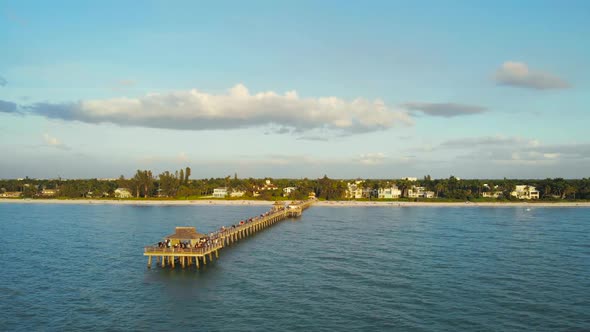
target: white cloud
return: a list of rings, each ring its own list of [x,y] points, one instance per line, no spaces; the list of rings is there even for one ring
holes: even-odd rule
[[[529,69],[527,63],[507,61],[495,73],[496,84],[541,90],[550,89],[558,89],[569,88],[570,84],[558,77],[551,74],[539,71],[533,71]]]
[[[190,130],[229,129],[270,125],[286,127],[300,132],[316,129],[321,129],[345,133],[358,133],[375,131],[389,128],[396,125],[409,125],[414,123],[406,111],[388,108],[381,100],[370,101],[360,98],[349,102],[335,97],[301,98],[294,90],[281,95],[271,91],[251,94],[244,85],[238,84],[229,90],[227,94],[216,95],[196,90],[149,94],[139,98],[122,98],[91,100],[63,104],[41,103],[26,107],[32,113],[52,118],[90,123],[113,123],[117,125]]]
[[[357,160],[362,164],[367,165],[375,165],[383,163],[386,160],[387,156],[383,153],[379,152],[377,153],[373,153],[361,154]]]
[[[53,147],[59,149],[65,150],[69,150],[70,148],[64,144],[58,139],[46,133],[43,136],[46,146]]]

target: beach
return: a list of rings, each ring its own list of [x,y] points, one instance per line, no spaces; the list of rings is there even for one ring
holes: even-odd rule
[[[590,202],[552,202],[528,201],[506,202],[432,202],[384,201],[318,201],[313,205],[327,207],[590,207]],[[209,205],[216,206],[271,206],[275,201],[247,200],[138,200],[110,200],[88,199],[0,199],[0,204],[68,204],[138,205],[193,206]]]

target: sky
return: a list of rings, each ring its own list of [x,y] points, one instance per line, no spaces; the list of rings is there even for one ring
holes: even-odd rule
[[[586,1],[204,1],[54,1],[0,0],[0,178],[114,178],[120,175],[130,176],[138,169],[149,169],[156,173],[191,166],[193,178],[223,177],[236,174],[240,177],[318,178],[325,174],[333,178],[449,177],[472,178],[580,178],[590,176],[590,139],[588,134],[590,94],[590,2]]]

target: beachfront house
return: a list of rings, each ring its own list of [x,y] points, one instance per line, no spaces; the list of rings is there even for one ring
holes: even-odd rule
[[[432,191],[427,191],[425,187],[416,186],[412,186],[412,188],[408,189],[408,197],[411,198],[434,198],[436,194]]]
[[[518,199],[539,199],[540,195],[539,190],[538,192],[534,186],[524,185],[515,185],[515,190],[511,192],[511,196],[515,197]]]
[[[283,195],[284,197],[288,197],[291,193],[297,189],[296,187],[287,187],[283,188]]]
[[[351,199],[358,199],[363,198],[363,190],[362,183],[365,181],[358,180],[360,181],[356,181],[353,183],[347,183],[347,185],[346,198]]]
[[[57,189],[43,189],[41,192],[41,196],[46,197],[52,197],[57,195],[58,191]]]
[[[482,193],[482,197],[487,198],[498,198],[503,195],[502,191],[498,190],[499,185],[495,185],[492,187],[486,183],[484,184],[483,185],[484,190]]]
[[[498,198],[503,195],[502,191],[485,191],[483,192],[482,193],[482,197],[487,198]]]
[[[0,192],[0,197],[5,198],[17,198],[21,196],[22,194],[22,192],[2,192],[1,194]]]
[[[393,199],[401,197],[401,191],[397,186],[393,185],[391,187],[383,188],[379,188],[378,191],[378,198],[383,199]]]
[[[246,192],[241,190],[236,189],[232,189],[231,194],[230,192],[230,197],[242,197],[244,196]]]
[[[116,188],[114,192],[115,198],[131,198],[132,196],[132,195],[131,191],[127,188]]]
[[[213,193],[213,197],[216,198],[225,198],[228,194],[228,189],[225,187],[221,188],[215,188]]]
[[[264,186],[259,189],[262,190],[275,190],[279,188],[268,179],[266,179],[265,182]]]

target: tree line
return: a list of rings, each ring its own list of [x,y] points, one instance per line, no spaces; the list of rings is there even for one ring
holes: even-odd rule
[[[362,179],[332,179],[326,176],[318,179],[272,179],[238,178],[236,174],[222,178],[190,179],[191,173],[190,167],[171,172],[167,171],[154,175],[151,170],[138,170],[130,179],[122,176],[115,180],[81,179],[72,180],[54,179],[44,179],[0,180],[0,192],[21,192],[24,197],[39,197],[43,189],[58,189],[58,197],[71,198],[94,197],[114,197],[114,191],[118,188],[127,188],[135,198],[146,198],[163,197],[184,199],[210,196],[215,188],[224,187],[231,191],[244,192],[244,198],[257,198],[267,200],[281,199],[283,195],[282,188],[293,187],[298,188],[289,195],[289,199],[303,199],[313,192],[318,198],[328,200],[342,200],[347,198],[347,184]],[[469,200],[480,199],[485,191],[502,192],[501,199],[507,200],[516,199],[510,195],[517,185],[527,185],[536,188],[540,193],[540,198],[546,200],[577,199],[590,199],[590,178],[576,179],[551,178],[543,179],[459,179],[453,176],[443,179],[433,179],[428,175],[415,181],[395,179],[366,179],[359,185],[370,192],[368,199],[377,199],[377,190],[395,185],[401,190],[402,198],[407,198],[409,190],[415,186],[420,186],[435,193],[436,198],[459,200]],[[265,185],[265,180],[270,180],[278,189],[261,190]]]

